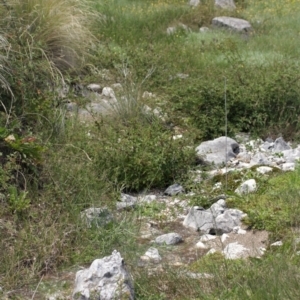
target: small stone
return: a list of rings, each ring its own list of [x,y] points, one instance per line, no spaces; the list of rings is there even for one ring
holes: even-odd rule
[[[202,235],[200,238],[200,242],[206,242],[211,240],[216,239],[216,235],[206,234]]]
[[[204,249],[208,249],[208,246],[207,246],[203,243],[200,241],[196,244],[196,248]]]
[[[238,195],[247,194],[253,192],[255,192],[257,188],[255,179],[249,179],[240,185],[235,191],[235,193],[240,194]]]
[[[266,166],[262,166],[260,167],[259,167],[256,169],[258,173],[265,174],[266,174],[273,171],[273,168]]]
[[[143,202],[150,203],[156,200],[157,198],[157,196],[155,195],[148,195],[144,196],[140,196],[138,197],[140,202]]]
[[[195,7],[199,5],[201,3],[200,0],[190,0],[189,3],[190,6]]]
[[[172,185],[167,188],[164,192],[165,195],[172,196],[176,195],[180,193],[184,192],[184,188],[180,185],[176,183]]]
[[[233,228],[233,233],[238,234],[246,234],[247,232],[247,231],[240,228],[240,226],[237,226]]]
[[[158,244],[174,245],[179,243],[183,241],[183,239],[180,234],[174,233],[169,233],[160,236],[155,239],[155,242]]]
[[[223,235],[222,233],[221,240],[223,242],[223,244],[228,237],[229,239],[229,235],[228,235],[224,233]]]
[[[273,246],[278,247],[283,245],[283,242],[282,241],[278,241],[271,244],[271,246]]]
[[[210,29],[207,27],[204,26],[202,27],[198,30],[202,33],[208,32]]]
[[[197,273],[189,272],[189,271],[185,273],[186,276],[193,279],[209,279],[214,278],[214,276],[210,274],[206,273]]]
[[[233,0],[215,0],[215,6],[218,8],[230,10],[235,10],[236,8],[235,4]]]
[[[132,208],[136,205],[138,200],[137,197],[134,197],[127,194],[123,194],[122,192],[120,201],[116,203],[117,209],[118,210]]]
[[[282,171],[294,171],[295,169],[295,163],[283,163],[281,166]]]
[[[145,253],[144,256],[141,257],[142,260],[154,260],[152,261],[158,262],[162,260],[162,259],[159,253],[158,249],[157,249],[153,247],[149,248]]]
[[[259,249],[259,255],[262,255],[266,252],[266,248],[262,247],[259,247],[258,251]]]
[[[213,254],[217,252],[216,249],[212,248],[205,254],[207,255],[209,255]]]
[[[92,84],[94,83],[90,84],[87,86],[87,89],[92,91],[95,92],[101,92],[102,89],[100,85],[98,84]]]
[[[115,94],[112,88],[108,87],[104,87],[102,91],[102,96],[109,98],[115,99]]]

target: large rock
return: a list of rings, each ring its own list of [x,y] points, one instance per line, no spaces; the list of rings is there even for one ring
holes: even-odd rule
[[[212,24],[218,27],[223,27],[234,31],[241,32],[248,32],[252,30],[251,24],[247,21],[242,19],[230,17],[222,16],[220,17],[216,17],[212,20]]]
[[[243,212],[237,209],[226,209],[226,204],[225,200],[221,199],[212,205],[209,209],[205,210],[203,208],[195,207],[191,208],[188,214],[185,218],[183,222],[184,226],[192,228],[206,234],[216,234],[220,235],[224,233],[228,233],[232,231],[235,227],[241,225],[241,220],[245,215]]]
[[[111,256],[108,256],[101,259],[96,259],[89,268],[76,272],[75,286],[72,299],[79,300],[90,300],[94,299],[109,300],[123,299],[130,300],[134,300],[134,294],[133,287],[130,276],[124,267],[124,262],[119,252],[114,250]]]
[[[233,0],[215,0],[215,6],[218,8],[230,10],[235,10],[236,8],[235,4]]]
[[[196,149],[196,154],[199,160],[205,163],[212,163],[216,165],[224,164],[226,162],[230,159],[236,157],[239,152],[239,144],[235,140],[228,137],[227,138],[223,136],[210,141],[202,142]]]
[[[210,229],[214,228],[214,218],[212,213],[208,211],[203,210],[202,208],[195,207],[191,208],[188,214],[185,218],[183,222],[183,225],[205,233],[210,233]]]

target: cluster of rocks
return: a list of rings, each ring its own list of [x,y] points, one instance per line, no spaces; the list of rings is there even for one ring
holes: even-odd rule
[[[162,263],[167,258],[160,254],[160,247],[173,247],[175,254],[177,249],[183,248],[186,253],[194,253],[201,250],[204,256],[220,251],[226,259],[233,259],[262,256],[265,252],[268,245],[268,233],[264,231],[255,231],[249,230],[244,226],[242,220],[247,215],[238,209],[226,208],[226,195],[219,195],[208,209],[197,206],[189,207],[189,194],[185,194],[185,189],[179,184],[174,184],[166,189],[162,194],[136,195],[122,194],[116,206],[117,214],[121,214],[122,210],[132,209],[138,206],[156,202],[164,202],[167,208],[161,212],[170,218],[164,219],[168,222],[172,221],[180,226],[181,233],[175,232],[164,233],[155,228],[155,222],[145,218],[146,230],[141,231],[141,238],[148,239],[151,245],[148,249],[140,258],[139,267],[148,267],[149,272],[154,270],[150,268],[151,263],[156,265],[155,271],[162,270]],[[274,141],[270,139],[249,141],[247,137],[243,137],[243,142],[239,143],[234,139],[227,137],[220,137],[214,140],[203,142],[195,149],[200,164],[210,165],[212,171],[208,171],[210,177],[228,172],[253,168],[260,174],[264,176],[275,169],[283,171],[294,170],[295,165],[300,158],[300,146],[294,148],[280,137]],[[114,251],[111,256],[96,260],[92,264],[90,268],[78,272],[76,276],[76,284],[73,295],[73,299],[92,299],[90,295],[96,295],[102,299],[114,299],[120,295],[125,295],[125,299],[133,299],[134,293],[132,286],[132,281],[124,266],[120,253]],[[102,226],[114,220],[113,214],[105,208],[90,208],[81,213],[81,217],[88,227],[93,225]],[[255,179],[248,179],[234,191],[241,196],[247,193],[257,191]],[[183,275],[194,278],[211,278],[211,274],[198,274],[186,271]],[[182,257],[174,254],[169,260],[175,265],[182,265]],[[283,243],[279,241],[269,246],[279,246]],[[179,199],[175,196],[179,194],[183,196]],[[201,171],[196,175],[201,177]],[[205,179],[198,178],[197,182]],[[172,210],[172,217],[169,216]]]
[[[253,168],[260,174],[266,174],[275,170],[288,171],[294,171],[296,164],[300,159],[300,145],[293,149],[290,144],[286,143],[282,137],[277,138],[274,142],[270,137],[266,141],[260,140],[262,139],[253,140],[240,144],[238,144],[236,140],[226,137],[219,137],[219,138],[209,141],[201,143],[196,149],[196,153],[198,160],[201,164],[212,164],[215,166],[211,171],[207,172],[208,177],[212,177],[218,174],[224,174],[231,171],[235,171]],[[248,186],[251,191],[255,191],[255,185],[252,180]],[[195,179],[197,182],[201,181],[201,171],[197,171],[198,175]],[[241,187],[240,193],[246,190]]]
[[[211,22],[212,27],[223,28],[230,30],[235,32],[248,33],[252,30],[251,24],[247,21],[243,19],[224,16],[220,16],[213,18],[212,23]],[[227,10],[232,11],[236,10],[236,6],[233,0],[215,0],[215,7],[222,10]],[[185,24],[180,23],[176,26],[168,27],[166,33],[170,35],[175,33],[179,29],[183,30],[188,33],[192,30]],[[201,5],[201,0],[190,0],[189,5],[194,8]],[[207,27],[201,27],[199,32],[205,32],[210,29]]]

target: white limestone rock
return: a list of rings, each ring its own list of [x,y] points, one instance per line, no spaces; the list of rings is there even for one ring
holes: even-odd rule
[[[251,193],[256,191],[257,189],[257,185],[255,179],[249,179],[241,184],[234,192],[240,195]]]
[[[74,300],[88,300],[97,299],[106,300],[123,299],[134,300],[134,292],[132,282],[129,274],[124,267],[124,262],[119,252],[114,250],[111,255],[103,258],[94,260],[89,268],[81,270],[76,273],[75,286],[72,298]]]

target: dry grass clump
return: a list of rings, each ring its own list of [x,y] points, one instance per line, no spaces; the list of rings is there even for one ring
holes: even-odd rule
[[[39,49],[61,70],[71,67],[76,67],[87,53],[93,39],[93,37],[88,27],[88,22],[90,22],[93,15],[88,5],[88,1],[70,0],[7,0],[7,11],[2,9],[2,13],[5,17],[2,22],[10,34],[14,35],[16,42],[25,50],[27,47],[28,55],[32,55],[32,53],[35,49]]]

